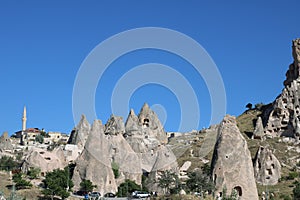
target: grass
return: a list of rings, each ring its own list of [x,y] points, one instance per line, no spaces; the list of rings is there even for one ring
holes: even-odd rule
[[[250,150],[252,158],[254,158],[259,146],[269,146],[269,149],[273,150],[273,153],[282,165],[281,168],[281,179],[277,185],[271,186],[265,186],[258,184],[257,185],[258,192],[261,198],[262,192],[266,192],[266,190],[274,194],[274,199],[283,199],[279,197],[284,195],[292,197],[293,184],[295,180],[287,180],[283,177],[287,177],[290,172],[295,168],[296,164],[295,159],[300,158],[299,154],[295,151],[289,150],[289,152],[287,148],[289,144],[283,142],[279,142],[279,138],[270,138],[263,141],[257,139],[253,140],[248,136],[251,136],[254,130],[257,118],[261,115],[262,111],[256,109],[252,109],[245,112],[237,117],[237,124],[240,130],[247,142],[249,150]],[[294,156],[294,160],[289,158],[293,158]]]

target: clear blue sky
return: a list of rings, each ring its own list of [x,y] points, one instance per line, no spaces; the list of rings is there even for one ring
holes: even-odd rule
[[[74,126],[72,110],[72,92],[77,73],[83,61],[94,48],[101,42],[114,35],[127,30],[144,27],[161,27],[178,31],[192,38],[204,47],[216,64],[224,82],[227,100],[227,113],[237,116],[243,112],[247,103],[268,103],[273,101],[283,88],[282,82],[285,78],[285,72],[292,61],[291,50],[291,40],[300,37],[299,15],[300,1],[253,1],[246,3],[238,1],[223,1],[208,3],[201,1],[70,1],[10,1],[2,0],[0,4],[0,88],[1,94],[0,113],[0,132],[8,131],[10,134],[21,129],[21,121],[23,106],[27,105],[28,115],[28,127],[35,127],[44,128],[48,131],[58,131],[69,133]],[[153,49],[132,52],[117,59],[107,70],[98,84],[95,96],[97,117],[105,123],[112,112],[110,107],[112,91],[116,83],[125,72],[136,66],[148,63],[159,63],[170,66],[178,71],[188,80],[197,94],[201,115],[200,122],[197,127],[189,127],[190,130],[209,126],[211,114],[209,93],[205,84],[200,75],[195,73],[188,63],[177,56],[166,52]],[[167,117],[165,126],[167,131],[177,131],[180,120],[179,102],[168,88],[153,84],[148,84],[135,91],[131,97],[129,107],[133,108],[137,113],[145,101],[151,105],[160,104],[166,109]],[[192,112],[191,118],[195,117]]]

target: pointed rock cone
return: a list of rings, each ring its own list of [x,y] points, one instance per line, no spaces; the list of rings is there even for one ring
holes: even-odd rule
[[[109,154],[104,152],[109,152],[110,145],[104,134],[103,126],[100,120],[95,120],[92,126],[91,131],[86,142],[85,147],[82,153],[76,161],[76,166],[74,170],[73,180],[74,184],[74,188],[75,190],[80,188],[80,184],[82,180],[89,180],[98,187],[95,190],[100,192],[102,194],[109,191],[114,193],[117,191],[117,187],[115,179],[111,165],[111,159]]]
[[[281,166],[279,161],[268,147],[265,147],[261,146],[258,150],[255,157],[254,166],[254,172],[255,178],[257,182],[263,185],[273,185],[277,184],[279,179],[281,176]]]
[[[75,129],[76,130],[73,130],[68,141],[68,144],[73,144],[77,145],[79,149],[83,149],[84,146],[89,134],[91,127],[91,126],[87,120],[85,116],[86,115],[82,115],[80,120],[78,124]]]
[[[258,195],[254,175],[253,167],[250,152],[248,149],[246,140],[245,140],[237,127],[235,117],[227,115],[223,120],[218,131],[218,138],[215,146],[213,158],[212,163],[212,175],[214,183],[215,183],[216,193],[219,196],[223,196],[222,191],[226,188],[228,196],[234,189],[239,196],[239,199],[244,200],[258,200]]]

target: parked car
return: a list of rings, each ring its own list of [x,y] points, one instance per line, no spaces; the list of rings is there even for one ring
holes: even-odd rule
[[[76,191],[78,192],[74,192],[74,194],[79,196],[83,196],[87,193],[84,191]]]
[[[92,197],[101,197],[101,194],[98,192],[92,192],[92,194],[91,192],[89,196]]]
[[[103,196],[106,197],[116,197],[116,195],[110,192],[108,193],[107,193]]]
[[[140,191],[135,191],[132,193],[132,197],[137,198],[141,198],[150,197],[150,194],[148,192]]]

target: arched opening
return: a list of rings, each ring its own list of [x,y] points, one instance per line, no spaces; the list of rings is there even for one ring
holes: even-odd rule
[[[240,197],[241,195],[242,197],[242,188],[240,186],[236,186],[235,188],[234,186],[234,189]]]

